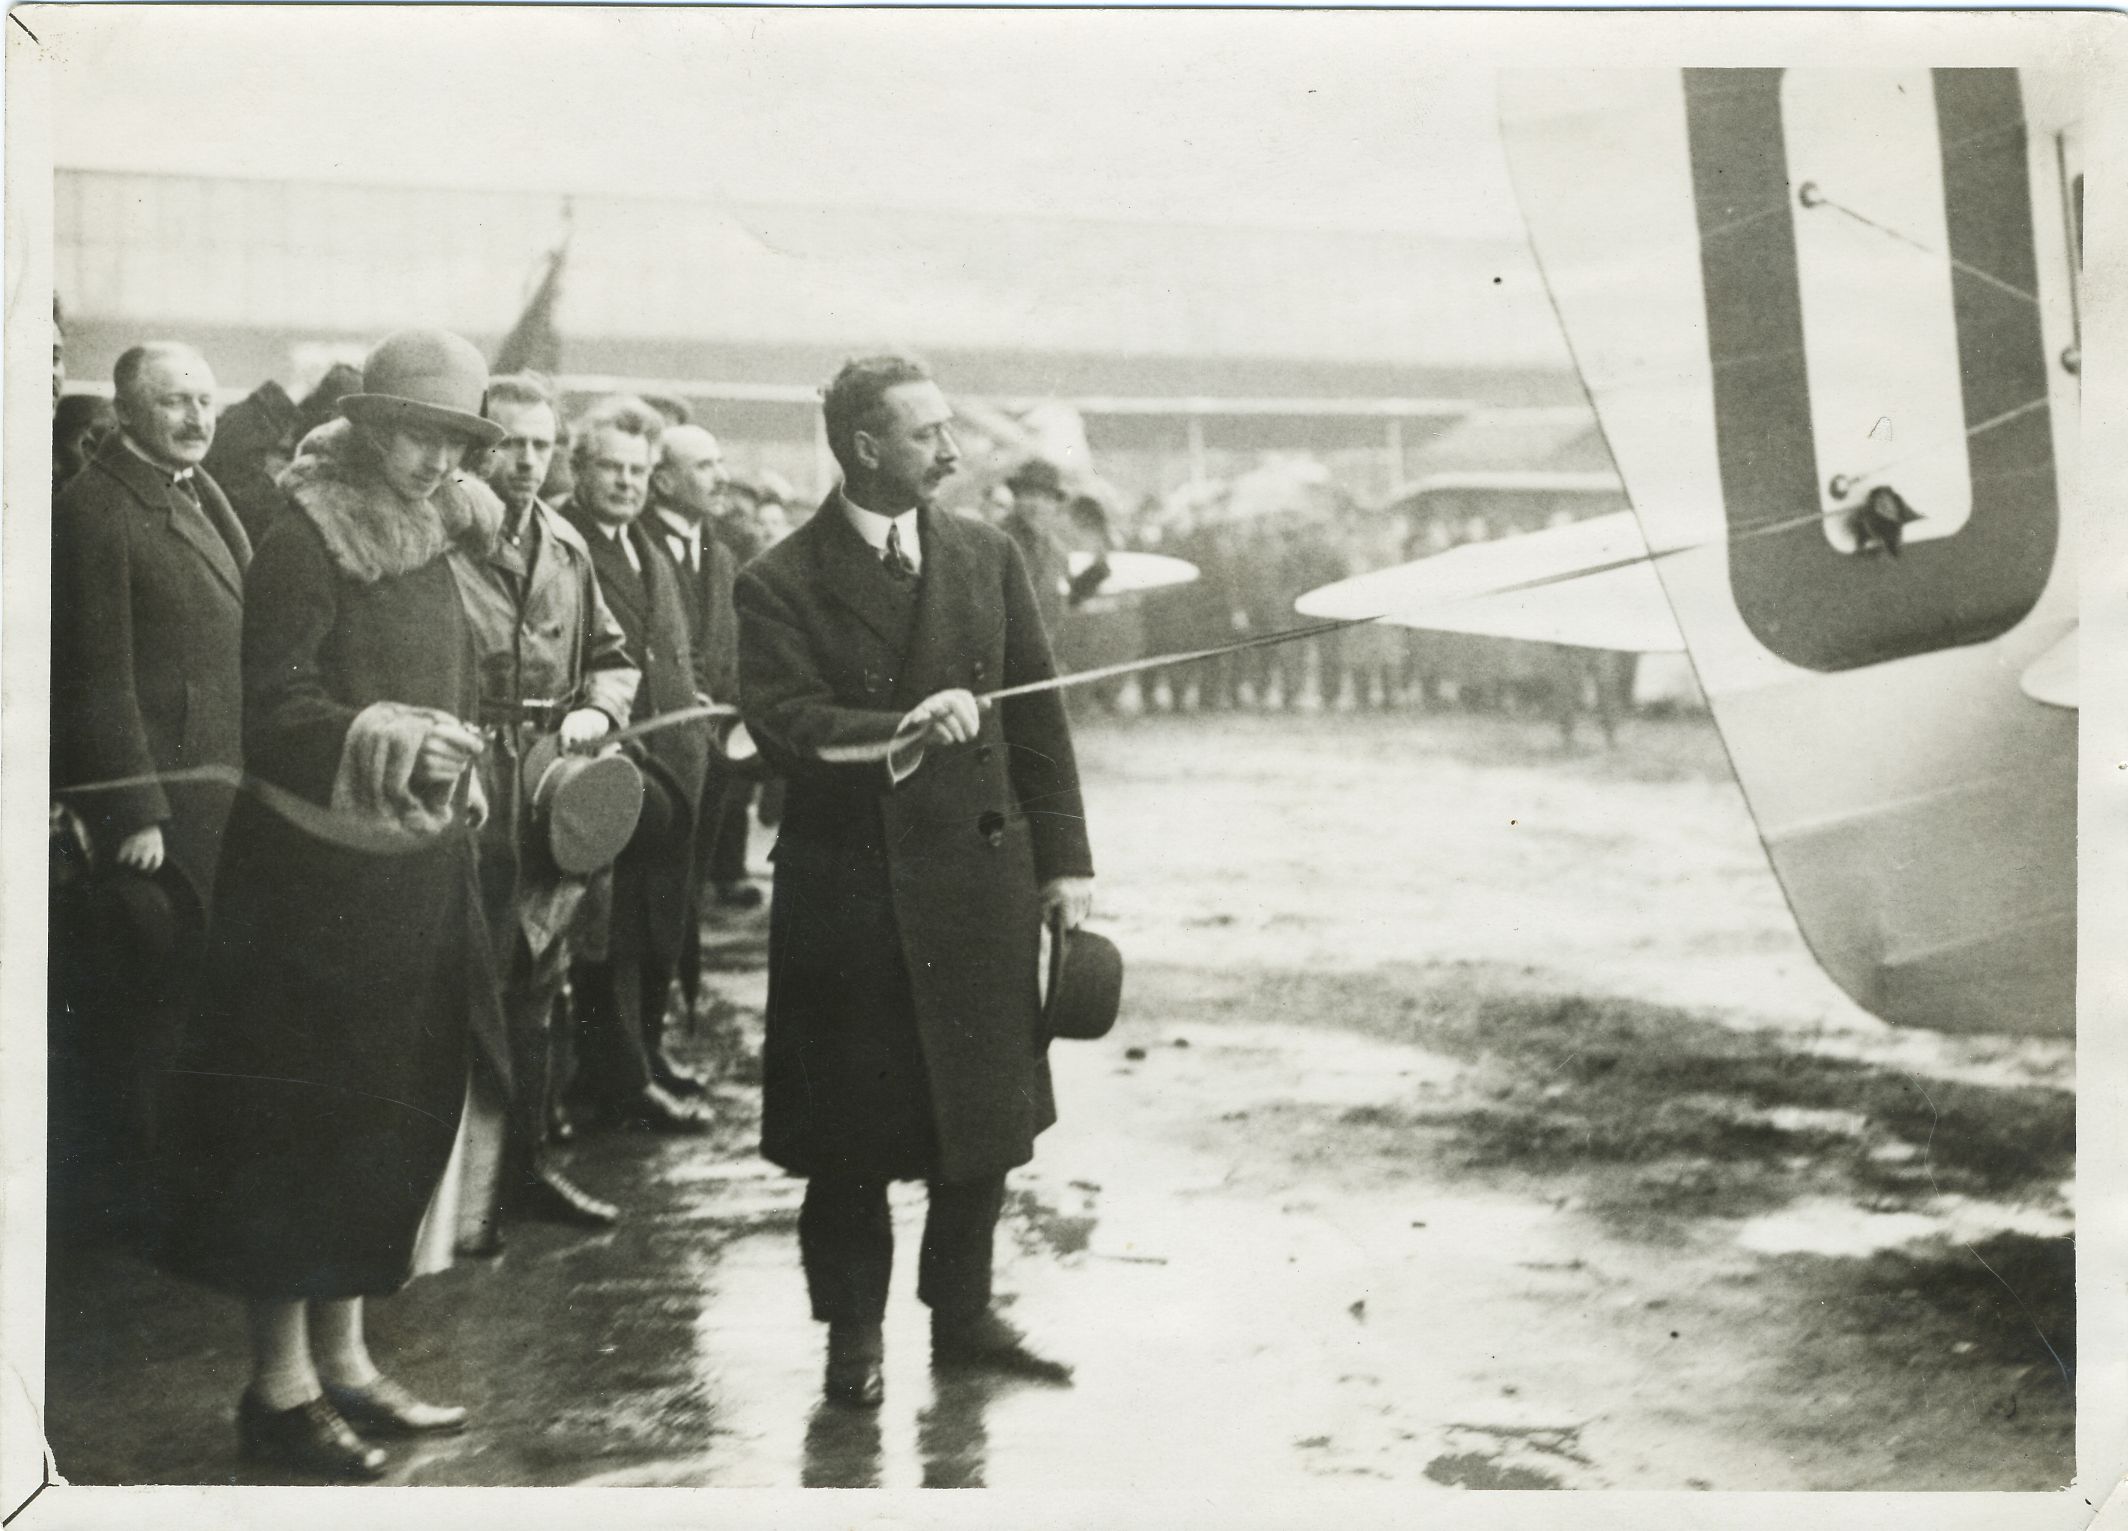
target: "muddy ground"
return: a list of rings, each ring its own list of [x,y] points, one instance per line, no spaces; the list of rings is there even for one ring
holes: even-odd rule
[[[1562,750],[1545,726],[1508,719],[1242,716],[1090,720],[1080,742],[1101,881],[1100,919],[1130,960],[1124,1017],[1111,1039],[1054,1050],[1063,1119],[1013,1185],[1001,1277],[1017,1317],[1080,1367],[1069,1391],[931,1377],[909,1259],[897,1270],[885,1407],[876,1417],[818,1408],[819,1335],[807,1317],[793,1239],[797,1189],[754,1158],[747,1054],[763,994],[761,917],[712,922],[723,967],[689,1046],[729,1065],[714,1138],[600,1137],[573,1150],[575,1174],[631,1212],[608,1236],[518,1227],[503,1258],[424,1279],[374,1311],[379,1356],[423,1393],[475,1407],[472,1433],[396,1454],[392,1482],[1165,1488],[1199,1481],[1276,1490],[1333,1480],[1466,1488],[2053,1489],[2073,1475],[2072,1056],[2066,1044],[1895,1032],[1856,1010],[1808,959],[1710,728],[1695,718],[1637,720],[1613,749]],[[228,1419],[245,1372],[236,1313],[117,1254],[58,1251],[53,1261],[47,1417],[60,1470],[79,1482],[243,1482]],[[910,1253],[922,1197],[896,1202]]]

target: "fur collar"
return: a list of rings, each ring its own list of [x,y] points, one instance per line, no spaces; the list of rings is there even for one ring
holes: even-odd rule
[[[484,557],[495,545],[503,518],[503,506],[486,484],[464,469],[451,474],[427,501],[407,504],[354,459],[354,427],[347,420],[334,420],[313,430],[300,445],[295,459],[279,478],[279,487],[316,527],[336,568],[361,585],[412,572],[456,547]]]

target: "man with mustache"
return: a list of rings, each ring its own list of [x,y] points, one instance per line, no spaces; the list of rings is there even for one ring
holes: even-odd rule
[[[502,991],[507,1057],[474,1069],[459,1228],[461,1252],[483,1256],[499,1252],[503,1218],[528,1218],[593,1228],[612,1225],[618,1209],[585,1193],[550,1163],[544,1149],[552,1068],[552,1015],[567,971],[570,935],[591,884],[559,873],[537,845],[523,762],[536,739],[553,732],[568,746],[586,746],[628,722],[639,680],[623,634],[600,594],[590,549],[579,531],[537,497],[556,445],[558,412],[548,387],[529,375],[505,375],[490,380],[482,411],[504,434],[486,456],[482,475],[504,506],[500,533],[488,547],[454,549],[450,559],[480,655],[483,722],[492,746],[482,760],[491,813],[480,845],[483,893]]]
[[[240,764],[242,588],[252,545],[218,484],[200,467],[215,434],[215,380],[206,360],[189,345],[162,341],[128,349],[116,363],[114,404],[118,425],[54,503],[53,784],[85,829],[92,871],[74,899],[54,910],[54,1164],[63,1206],[77,1165],[134,1166],[133,1182],[112,1187],[128,1214],[140,1212],[153,1133],[153,1083],[174,1053],[193,981],[232,795],[224,784],[156,783],[157,772]],[[68,797],[68,787],[121,779],[134,785]]]
[[[1036,1351],[992,1306],[992,1245],[1008,1170],[1031,1159],[1035,1136],[1056,1119],[1035,973],[1041,922],[1052,908],[1075,927],[1090,909],[1093,871],[1067,718],[1055,691],[979,705],[975,694],[1052,677],[1055,665],[1023,557],[1004,531],[935,508],[931,498],[960,462],[949,402],[921,363],[885,355],[847,363],[824,394],[825,433],[844,479],[807,524],[742,570],[737,585],[742,705],[758,745],[789,783],[775,856],[764,1060],[763,1154],[808,1181],[797,1231],[814,1317],[828,1325],[825,1395],[841,1406],[875,1408],[883,1397],[881,1331],[894,1246],[887,1184],[917,1178],[929,1183],[917,1295],[931,1308],[932,1364],[1066,1382],[1070,1368]],[[864,748],[894,737],[912,747],[866,758]]]
[[[721,447],[713,434],[697,423],[668,426],[650,488],[650,509],[644,523],[672,564],[687,611],[698,693],[705,700],[730,703],[737,697],[737,626],[731,596],[737,566],[713,529],[726,483]],[[696,897],[707,897],[717,867],[735,852],[743,873],[745,847],[720,844],[731,834],[743,839],[749,829],[742,810],[736,821],[726,810],[731,797],[745,795],[752,784],[738,777],[721,757],[713,755],[701,799],[695,837]],[[703,962],[699,920],[691,921],[680,964],[681,988],[691,999],[699,990]],[[680,1094],[700,1094],[703,1082],[678,1074],[660,1082]],[[760,903],[759,891],[741,882],[753,905]]]
[[[669,1132],[699,1132],[710,1124],[705,1112],[672,1094],[659,1079],[679,1077],[661,1045],[664,1014],[689,921],[693,918],[693,834],[710,752],[708,722],[699,720],[666,727],[645,737],[634,753],[645,775],[645,804],[636,832],[615,866],[603,928],[590,931],[572,975],[578,1023],[579,1089],[599,1115],[616,1124]],[[683,597],[670,560],[639,523],[665,428],[663,417],[640,399],[616,396],[592,407],[573,430],[575,494],[564,513],[589,548],[601,593],[620,626],[641,676],[630,720],[637,723],[696,705],[696,676]]]

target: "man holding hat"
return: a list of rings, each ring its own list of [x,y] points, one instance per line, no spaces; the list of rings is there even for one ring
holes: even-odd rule
[[[577,1003],[580,1090],[603,1116],[620,1125],[670,1132],[706,1131],[708,1115],[675,1092],[693,1081],[666,1056],[662,1042],[664,1014],[689,923],[695,917],[693,834],[711,747],[707,719],[666,726],[643,737],[636,757],[643,768],[645,793],[640,825],[615,866],[604,930],[589,937],[571,980]],[[595,406],[575,424],[574,441],[576,493],[564,513],[589,547],[601,592],[627,638],[629,652],[642,672],[631,720],[638,723],[696,706],[697,682],[684,600],[672,563],[640,523],[666,422],[641,400],[617,396]]]
[[[1055,1108],[1038,997],[1037,951],[1045,910],[1075,927],[1091,906],[1093,871],[1068,722],[1054,691],[981,706],[975,694],[1053,676],[1049,642],[1018,546],[998,529],[933,508],[930,496],[959,464],[948,401],[919,362],[886,355],[847,363],[824,394],[825,433],[844,477],[811,520],[739,574],[741,702],[758,746],[789,784],[775,855],[764,1059],[763,1154],[808,1181],[797,1232],[814,1316],[828,1325],[826,1396],[840,1405],[874,1408],[882,1400],[881,1333],[894,1245],[887,1184],[914,1178],[929,1183],[917,1295],[931,1308],[932,1362],[1064,1382],[1070,1368],[1038,1352],[992,1308],[992,1247],[1008,1169],[1028,1161]]]
[[[54,908],[54,1163],[64,1210],[77,1166],[110,1167],[124,1214],[139,1215],[153,1146],[154,1087],[174,1052],[196,967],[232,795],[226,784],[157,782],[158,772],[240,764],[242,584],[252,545],[219,485],[200,467],[216,432],[215,379],[203,357],[189,346],[164,341],[125,351],[114,372],[118,425],[58,498],[54,510],[53,783],[85,830],[93,870]],[[132,785],[67,798],[67,787],[116,780]]]
[[[491,812],[482,839],[483,895],[496,957],[508,1037],[509,1073],[475,1067],[460,1210],[460,1249],[479,1256],[500,1252],[499,1220],[510,1215],[596,1228],[613,1224],[618,1211],[570,1182],[544,1153],[552,1067],[551,1021],[568,965],[568,933],[578,917],[589,881],[564,873],[541,838],[547,826],[531,798],[541,783],[527,778],[527,753],[545,735],[579,750],[628,722],[640,677],[621,630],[602,597],[583,535],[537,497],[556,444],[558,412],[546,384],[522,373],[491,380],[483,413],[505,433],[487,455],[482,475],[504,505],[500,534],[487,549],[455,549],[450,559],[479,650],[483,720],[492,746],[482,763]]]

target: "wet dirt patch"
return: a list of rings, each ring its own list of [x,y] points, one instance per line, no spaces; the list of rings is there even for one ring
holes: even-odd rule
[[[2007,1233],[1969,1245],[1938,1243],[1878,1252],[1865,1260],[1818,1256],[1786,1256],[1780,1265],[1798,1320],[1768,1388],[1789,1402],[1784,1431],[1797,1451],[1840,1450],[1840,1435],[1862,1430],[1872,1446],[1867,1475],[1846,1485],[1860,1489],[1911,1486],[1919,1481],[1939,1489],[1983,1489],[2013,1481],[2028,1489],[2060,1488],[2074,1478],[2076,1328],[2073,1241]]]
[[[1950,1325],[1968,1331],[1959,1354],[2050,1369],[2062,1400],[2071,1397],[2076,1364],[2075,1251],[2072,1237],[2044,1238],[2009,1232],[1972,1244],[1928,1251],[1890,1250],[1874,1254],[1851,1285],[1863,1303],[1922,1303]]]
[[[1302,1145],[1327,1122],[1384,1161],[1419,1151],[1447,1153],[1469,1172],[1566,1180],[1582,1202],[1664,1236],[1649,1220],[1746,1217],[1816,1194],[1837,1194],[1884,1210],[1944,1198],[2056,1204],[2074,1163],[2074,1096],[2040,1084],[1986,1085],[1921,1077],[1861,1059],[1799,1050],[1785,1033],[1738,1028],[1678,1007],[1607,997],[1506,990],[1453,968],[1411,967],[1352,973],[1258,972],[1246,978],[1256,1008],[1408,1043],[1462,1067],[1424,1069],[1414,1088],[1338,1110],[1329,1101],[1312,1110],[1306,1088],[1254,1109],[1286,1120]],[[1157,987],[1167,1027],[1223,1024],[1243,997],[1198,977],[1171,1001],[1158,972],[1138,975],[1140,992]]]
[[[1435,1457],[1423,1469],[1430,1480],[1454,1487],[1477,1489],[1553,1489],[1573,1486],[1569,1469],[1591,1466],[1581,1447],[1582,1426],[1528,1426],[1455,1423],[1445,1427],[1447,1444],[1460,1448]]]

